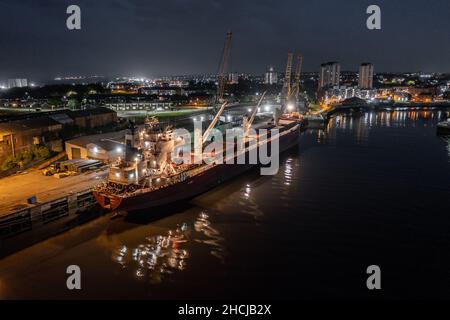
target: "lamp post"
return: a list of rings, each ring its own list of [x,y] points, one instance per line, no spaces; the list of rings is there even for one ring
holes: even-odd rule
[[[14,133],[12,133],[10,134],[11,146],[13,158],[14,160],[16,157],[15,152],[14,137]]]
[[[139,158],[135,157],[135,182],[137,186],[139,184],[138,169],[138,159]]]

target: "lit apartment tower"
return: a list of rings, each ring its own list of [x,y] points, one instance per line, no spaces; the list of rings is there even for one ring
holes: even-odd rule
[[[265,74],[265,84],[271,84],[269,85],[276,84],[278,81],[278,77],[277,73],[274,69],[274,67],[270,66],[267,68],[267,72]]]
[[[374,69],[373,64],[369,63],[362,63],[359,68],[359,74],[358,87],[361,89],[372,89],[373,87],[373,79]]]
[[[239,77],[238,73],[232,73],[228,74],[228,80],[230,84],[237,84],[239,79]]]
[[[339,86],[340,76],[340,64],[337,62],[329,62],[327,63],[321,64],[321,67],[319,77],[319,90],[323,89],[328,87]]]

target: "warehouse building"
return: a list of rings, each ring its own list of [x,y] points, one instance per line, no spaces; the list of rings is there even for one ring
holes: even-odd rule
[[[120,157],[123,157],[125,149],[124,143],[125,131],[85,136],[70,140],[65,142],[65,149],[69,160],[78,159],[91,159],[100,160],[106,163],[109,163],[116,160]]]

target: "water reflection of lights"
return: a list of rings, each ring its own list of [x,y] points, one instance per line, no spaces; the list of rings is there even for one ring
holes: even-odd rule
[[[447,148],[449,157],[450,159],[450,139],[449,137],[448,142]]]
[[[359,130],[361,126],[370,128],[375,127],[394,127],[399,128],[407,126],[407,121],[410,121],[412,127],[416,127],[417,125],[430,126],[430,120],[436,121],[442,119],[445,112],[440,111],[434,112],[427,110],[407,110],[393,109],[395,110],[382,111],[374,112],[376,111],[365,112],[359,122],[355,122],[357,115],[344,113],[336,115],[328,124],[326,130],[329,134],[334,129],[352,130],[354,129]],[[419,120],[425,121],[419,124]]]
[[[215,256],[223,262],[224,260],[224,249],[223,244],[224,238],[220,235],[219,231],[211,226],[211,221],[210,223],[208,213],[202,212],[197,219],[194,226],[196,232],[204,234],[206,237],[206,239],[195,239],[196,242],[202,243],[206,244],[211,247],[211,252],[210,250],[211,255]]]
[[[319,145],[322,141],[322,140],[325,136],[325,134],[326,130],[330,130],[328,128],[329,124],[328,123],[327,128],[325,128],[325,130],[321,129],[317,130],[316,140]]]
[[[449,163],[450,161],[450,136],[446,136],[445,138],[442,138],[446,140],[447,144],[447,148],[449,159]]]
[[[288,186],[291,184],[292,176],[292,163],[293,159],[291,158],[290,158],[286,160],[284,172],[284,176],[285,180],[284,184]]]
[[[158,235],[146,237],[145,242],[133,248],[129,248],[125,245],[118,246],[113,252],[112,259],[120,265],[124,269],[130,269],[138,279],[147,279],[151,282],[156,283],[162,282],[164,276],[185,270],[187,265],[187,261],[190,257],[188,247],[192,242],[203,243],[211,247],[211,254],[223,261],[223,239],[218,231],[212,227],[207,214],[203,211],[198,217],[194,223],[194,232],[185,222],[174,230],[169,230],[166,235]],[[204,240],[202,235],[207,236]]]
[[[244,197],[247,198],[249,198],[250,197],[251,189],[250,185],[248,184],[247,183],[245,189],[244,193]]]

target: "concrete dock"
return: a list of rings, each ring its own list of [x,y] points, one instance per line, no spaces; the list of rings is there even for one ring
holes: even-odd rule
[[[27,199],[33,196],[37,196],[37,203],[44,203],[75,194],[91,188],[97,184],[107,176],[107,169],[100,170],[96,172],[92,172],[84,173],[59,179],[52,176],[43,176],[40,170],[33,169],[28,172],[0,179],[0,217],[8,215],[14,212],[34,206],[27,203]]]
[[[97,171],[59,179],[51,176],[43,176],[41,172],[36,170],[6,178],[0,179],[0,258],[11,253],[74,227],[99,216],[104,213],[98,205],[92,193],[91,188],[107,177],[107,169],[102,169]],[[27,204],[27,199],[36,195],[37,203]]]

